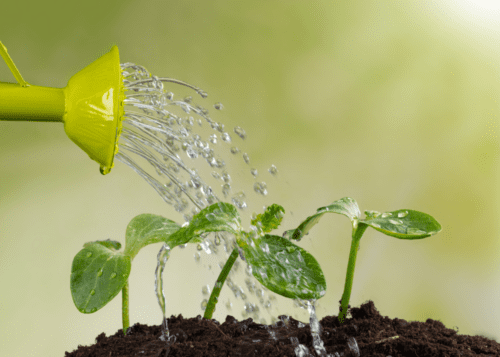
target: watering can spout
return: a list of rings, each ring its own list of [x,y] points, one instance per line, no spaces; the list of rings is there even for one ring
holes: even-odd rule
[[[30,85],[23,79],[7,52],[6,48],[0,43],[0,53],[11,70],[19,84],[0,82],[0,120],[19,121],[32,121],[63,122],[66,135],[94,160],[100,164],[100,172],[104,175],[110,172],[114,165],[113,159],[118,150],[118,140],[122,126],[124,91],[118,49],[115,45],[110,51],[74,75],[69,81],[65,88],[53,88]]]

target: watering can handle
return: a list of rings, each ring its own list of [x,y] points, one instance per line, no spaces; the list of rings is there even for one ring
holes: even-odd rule
[[[65,111],[65,98],[63,89],[44,87],[31,85],[24,80],[8,53],[6,48],[0,41],[0,54],[7,64],[19,84],[0,82],[0,120],[16,120],[63,122],[63,118]]]
[[[0,40],[0,54],[3,58],[6,63],[16,79],[22,87],[26,87],[31,85],[25,81],[9,55],[6,48],[2,43]]]

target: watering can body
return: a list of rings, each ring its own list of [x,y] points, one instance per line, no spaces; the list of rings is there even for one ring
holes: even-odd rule
[[[65,88],[52,88],[31,85],[24,81],[8,55],[4,46],[0,42],[0,52],[20,84],[16,84],[0,82],[0,120],[11,120],[58,122],[63,122],[65,131],[69,138],[88,154],[90,158],[100,163],[100,171],[103,175],[109,173],[114,164],[113,159],[118,150],[118,140],[121,130],[121,120],[123,116],[123,105],[124,95],[118,48],[114,46],[110,51],[74,75],[69,81]]]

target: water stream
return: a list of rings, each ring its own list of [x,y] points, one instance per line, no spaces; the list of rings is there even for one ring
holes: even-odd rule
[[[180,99],[175,98],[173,93],[164,89],[164,83],[171,83],[190,88],[196,92],[203,98],[207,98],[207,92],[181,81],[169,78],[159,78],[149,73],[144,67],[129,63],[121,64],[125,93],[123,127],[119,140],[119,151],[114,158],[133,169],[153,187],[166,203],[173,206],[176,211],[182,213],[186,226],[194,215],[205,207],[221,200],[231,202],[240,210],[246,210],[249,205],[245,191],[237,188],[224,159],[214,149],[220,142],[225,143],[232,156],[241,156],[246,165],[251,162],[248,154],[240,150],[223,124],[212,120],[208,110],[194,103],[191,96]],[[260,314],[266,312],[270,314],[276,296],[254,278],[248,265],[245,270],[245,280],[246,290],[235,282],[240,263],[237,259],[224,285],[234,293],[235,298],[244,300],[243,318],[252,317],[254,321],[266,325],[266,321]],[[165,243],[158,253],[155,274],[155,291],[163,316],[161,340],[166,341],[167,346],[175,342],[175,336],[170,336],[168,328],[165,309],[166,303],[163,287],[162,275],[170,254],[170,247]],[[204,242],[198,245],[197,250],[213,256],[222,253],[218,267],[222,268],[236,244],[232,235],[221,232],[205,236]],[[302,301],[296,300],[295,305],[309,311],[311,331],[316,352],[320,356],[328,356],[321,340],[321,327],[315,313],[315,301]],[[262,196],[268,195],[267,182],[258,180],[259,172],[252,166],[249,171],[254,178],[253,191]],[[208,164],[211,170],[211,177],[203,179],[196,168],[191,167],[195,161],[201,159]],[[155,169],[158,179],[134,161],[130,154],[134,154],[148,163]],[[311,355],[306,347],[293,340],[297,357]],[[202,287],[202,294],[207,297],[201,303],[200,309],[204,310],[211,292],[208,284]],[[237,125],[233,130],[239,140],[246,140],[246,131]],[[207,125],[212,130],[207,139],[203,139],[202,128]],[[276,176],[278,171],[273,164],[268,170],[270,177]],[[277,340],[273,330],[268,328],[270,338]],[[216,103],[213,107],[217,110],[223,109],[222,103]],[[271,315],[271,323],[277,323],[278,319]],[[196,252],[195,261],[199,262],[201,256]],[[229,300],[225,306],[229,309],[233,306]],[[256,302],[251,302],[250,294],[255,296]],[[207,184],[208,179],[212,180],[216,184]]]

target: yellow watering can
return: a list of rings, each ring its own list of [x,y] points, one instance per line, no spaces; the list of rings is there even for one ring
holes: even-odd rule
[[[0,120],[18,121],[19,120],[30,121],[63,122],[66,135],[94,160],[100,164],[100,172],[104,175],[110,172],[114,165],[113,159],[118,150],[118,140],[122,127],[124,91],[118,49],[115,45],[110,51],[74,75],[69,81],[65,88],[54,88],[30,85],[22,77],[9,55],[4,45],[0,41],[0,53],[19,84],[0,82]]]

